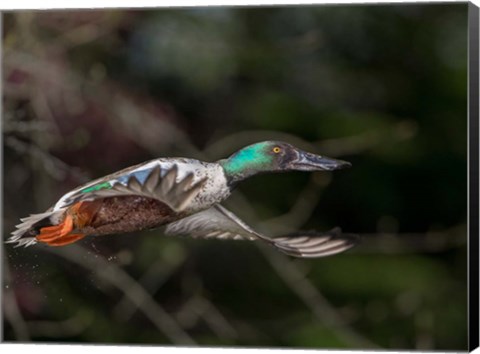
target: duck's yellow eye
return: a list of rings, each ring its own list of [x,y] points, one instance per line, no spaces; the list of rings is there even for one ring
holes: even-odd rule
[[[281,148],[279,147],[274,147],[273,150],[274,153],[280,153],[281,152]]]

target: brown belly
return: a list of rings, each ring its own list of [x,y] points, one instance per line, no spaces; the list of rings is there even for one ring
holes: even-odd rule
[[[90,203],[96,203],[95,207],[96,211],[88,223],[77,231],[87,235],[101,235],[130,232],[154,228],[158,227],[185,217],[187,215],[180,213],[176,213],[165,204],[157,200],[153,199],[135,196],[124,196],[101,199]]]

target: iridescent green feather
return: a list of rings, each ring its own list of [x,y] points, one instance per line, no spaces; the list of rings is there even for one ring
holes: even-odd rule
[[[265,153],[265,148],[269,143],[258,143],[244,148],[227,160],[225,162],[223,167],[227,173],[232,174],[241,173],[249,169],[254,169],[261,170],[272,162],[272,157]]]
[[[93,186],[86,188],[81,191],[81,193],[86,193],[94,191],[96,191],[104,189],[108,189],[112,188],[112,187],[109,182],[105,182],[103,183],[97,184]]]

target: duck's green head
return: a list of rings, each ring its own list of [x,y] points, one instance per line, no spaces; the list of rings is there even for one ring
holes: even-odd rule
[[[271,172],[302,171],[327,171],[345,168],[351,166],[350,163],[303,151],[285,142],[273,141],[266,141],[247,146],[243,148],[232,155],[227,159],[220,161],[230,182],[236,182],[256,174]]]

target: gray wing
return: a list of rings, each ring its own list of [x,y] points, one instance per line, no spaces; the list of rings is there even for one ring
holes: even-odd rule
[[[166,234],[171,235],[187,236],[195,238],[210,239],[208,238],[242,240],[254,240],[258,238],[255,232],[233,214],[219,204],[206,210],[197,213],[167,225],[166,230]]]
[[[341,234],[341,230],[337,228],[327,232],[322,233],[314,232],[300,232],[279,237],[271,238],[255,231],[241,220],[235,215],[220,205],[217,205],[209,209],[195,214],[168,225],[166,229],[166,235],[180,235],[207,239],[211,238],[239,240],[259,240],[264,241],[278,250],[291,256],[309,258],[321,257],[331,255],[342,252],[354,246],[358,241],[358,236],[349,234]]]
[[[85,193],[80,190],[65,200],[65,206],[72,205],[80,201],[120,196],[136,195],[159,200],[176,212],[183,211],[198,194],[206,181],[206,177],[194,183],[194,177],[193,173],[189,173],[182,179],[178,181],[178,166],[174,165],[162,175],[162,171],[159,165],[151,169],[146,176],[144,181],[140,182],[135,175],[131,175],[124,181],[115,181],[109,188],[105,188],[89,191]]]

